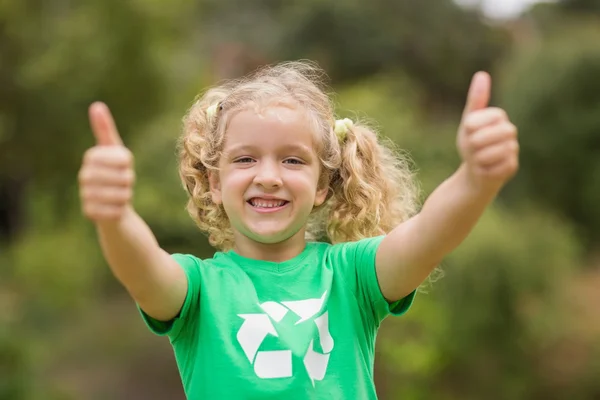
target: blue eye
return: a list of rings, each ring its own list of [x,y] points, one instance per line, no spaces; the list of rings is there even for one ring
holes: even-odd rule
[[[235,160],[234,159],[234,163],[250,163],[254,161],[252,158],[248,157],[241,157],[243,158],[239,158]]]
[[[303,161],[298,159],[293,158],[289,158],[291,159],[287,159],[283,161],[286,163],[298,165],[303,165],[304,163]]]

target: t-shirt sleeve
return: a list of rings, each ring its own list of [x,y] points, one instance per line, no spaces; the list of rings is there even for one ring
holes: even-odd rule
[[[341,244],[335,246],[340,246],[338,250],[339,257],[343,259],[341,268],[344,276],[347,282],[355,292],[358,300],[364,308],[372,310],[374,321],[378,325],[387,315],[399,316],[403,315],[412,305],[416,292],[416,290],[411,293],[402,299],[393,303],[389,303],[384,297],[380,288],[376,272],[376,254],[380,244],[384,236],[364,239],[354,242]]]
[[[200,273],[200,264],[203,262],[195,256],[182,254],[173,254],[171,257],[183,268],[188,282],[188,287],[186,297],[179,313],[176,317],[169,321],[161,321],[151,317],[147,314],[137,305],[143,319],[150,331],[159,336],[168,336],[172,342],[175,340],[183,329],[191,317],[198,314],[200,294],[200,284],[201,280]]]

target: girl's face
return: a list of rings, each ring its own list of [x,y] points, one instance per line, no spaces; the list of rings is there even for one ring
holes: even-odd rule
[[[314,148],[314,135],[303,112],[283,106],[271,106],[259,114],[251,109],[239,111],[229,122],[223,152],[219,164],[219,173],[210,175],[213,202],[223,205],[234,231],[236,246],[242,241],[266,244],[281,243],[290,239],[304,243],[306,224],[313,207],[320,205],[325,201],[328,189],[319,187],[320,163]]]

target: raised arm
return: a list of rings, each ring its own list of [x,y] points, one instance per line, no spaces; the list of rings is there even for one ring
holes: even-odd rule
[[[187,281],[184,271],[165,251],[161,249],[149,227],[134,210],[130,203],[132,197],[134,180],[133,157],[130,151],[124,146],[107,106],[102,103],[94,103],[89,110],[90,122],[97,144],[86,152],[79,174],[80,193],[83,214],[95,223],[103,254],[116,278],[121,282],[133,298],[147,314],[156,319],[165,321],[175,317],[184,302],[187,290]]]
[[[488,107],[491,88],[491,79],[487,73],[479,72],[474,77],[471,84],[464,113],[457,136],[457,146],[463,162],[456,172],[433,192],[426,201],[420,213],[397,227],[385,237],[380,246],[376,258],[377,275],[383,295],[389,301],[399,300],[417,288],[438,264],[466,238],[486,208],[491,203],[502,187],[518,170],[518,154],[517,129],[509,120],[505,112],[498,108]]]

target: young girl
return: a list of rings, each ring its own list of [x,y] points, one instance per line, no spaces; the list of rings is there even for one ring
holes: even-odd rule
[[[321,71],[313,64],[295,62],[264,68],[252,76],[208,90],[191,108],[185,118],[181,143],[180,174],[189,195],[188,211],[219,252],[206,261],[187,254],[169,254],[162,250],[148,227],[130,205],[134,177],[131,154],[123,145],[106,105],[95,103],[90,109],[90,120],[98,144],[86,153],[79,177],[84,214],[96,223],[103,252],[116,277],[132,295],[151,331],[170,338],[188,399],[374,399],[373,365],[376,332],[385,316],[404,314],[412,304],[416,289],[442,259],[461,243],[506,181],[516,172],[518,164],[516,130],[501,109],[487,107],[491,81],[486,73],[475,74],[456,142],[463,162],[456,172],[433,192],[417,215],[415,211],[416,190],[407,163],[379,142],[374,130],[347,119],[335,120],[332,104],[320,83]]]

